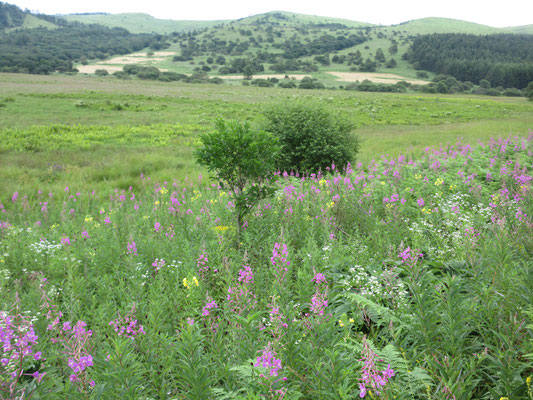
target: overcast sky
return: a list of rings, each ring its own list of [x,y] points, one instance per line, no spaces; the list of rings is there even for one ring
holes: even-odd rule
[[[121,13],[128,12],[140,12],[149,14],[157,18],[195,20],[235,19],[269,11],[280,10],[314,15],[343,18],[368,23],[389,25],[425,17],[442,17],[458,19],[498,27],[502,27],[533,24],[533,0],[509,0],[505,1],[477,0],[446,0],[442,1],[428,0],[379,0],[375,1],[337,0],[273,0],[265,1],[243,0],[201,0],[197,1],[163,0],[91,0],[87,1],[65,0],[2,0],[24,8],[49,14],[61,14],[91,12]]]

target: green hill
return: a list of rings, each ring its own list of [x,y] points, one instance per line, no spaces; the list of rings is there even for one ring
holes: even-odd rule
[[[22,10],[17,6],[6,3],[0,2],[0,31],[5,31],[7,32],[18,29],[29,29],[41,27],[48,28],[55,28],[56,25],[46,20],[40,15],[34,15]]]
[[[504,31],[501,29],[479,24],[465,21],[445,18],[433,17],[428,18],[425,18],[408,21],[400,24],[381,28],[385,31],[397,30],[411,35],[439,33],[457,33],[480,34],[490,34]]]
[[[123,28],[132,33],[145,33],[168,34],[174,32],[187,32],[205,28],[209,28],[222,23],[229,22],[224,20],[214,21],[202,21],[159,19],[143,13],[125,13],[121,14],[83,14],[63,15],[62,17],[69,21],[77,21],[83,23],[93,24],[93,23],[111,27],[118,27]]]
[[[333,25],[335,24],[344,25],[348,27],[356,27],[373,26],[372,24],[345,19],[319,16],[295,13],[283,11],[273,11],[265,13],[259,14],[231,21],[232,23],[245,25],[249,24],[254,25],[275,21],[282,26],[287,26],[296,24],[300,25],[311,24]]]
[[[529,34],[533,34],[533,24],[529,24],[531,25],[526,25],[513,27],[501,28],[507,32],[512,33]]]

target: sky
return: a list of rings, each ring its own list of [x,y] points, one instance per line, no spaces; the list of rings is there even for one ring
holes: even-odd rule
[[[471,0],[447,0],[443,1],[427,0],[369,0],[365,1],[349,0],[271,0],[265,1],[243,0],[200,0],[196,1],[164,0],[92,0],[88,1],[56,0],[1,0],[23,8],[48,14],[62,14],[92,12],[120,13],[133,12],[147,13],[157,18],[184,20],[209,20],[241,18],[256,14],[277,10],[329,17],[343,18],[361,22],[388,25],[426,17],[440,17],[457,19],[497,27],[517,26],[533,24],[533,0],[509,0],[503,1]]]

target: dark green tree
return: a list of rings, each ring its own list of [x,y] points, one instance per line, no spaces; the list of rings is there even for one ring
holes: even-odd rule
[[[384,63],[386,62],[386,59],[383,50],[380,48],[376,49],[375,60],[379,62]]]
[[[266,120],[263,126],[264,130],[270,132],[279,138],[281,146],[281,154],[277,165],[280,170],[288,171],[293,170],[303,173],[314,173],[320,170],[324,171],[334,163],[341,168],[354,161],[359,147],[358,137],[352,134],[353,125],[350,121],[331,111],[320,103],[301,100],[292,100],[275,104],[268,107],[265,112]]]

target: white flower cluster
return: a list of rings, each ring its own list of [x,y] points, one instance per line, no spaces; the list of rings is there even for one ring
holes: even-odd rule
[[[396,275],[393,271],[386,270],[377,275],[372,275],[366,271],[364,267],[359,265],[355,265],[349,269],[349,273],[343,276],[339,282],[343,290],[352,292],[354,291],[377,302],[384,301],[397,306],[405,306],[407,303],[407,292],[404,284]]]
[[[4,282],[9,280],[11,278],[11,274],[9,270],[7,269],[0,269],[0,282]]]
[[[54,254],[58,249],[62,248],[62,244],[55,244],[54,242],[50,242],[47,240],[43,240],[38,242],[30,244],[29,247],[31,250],[40,255],[49,256]]]

